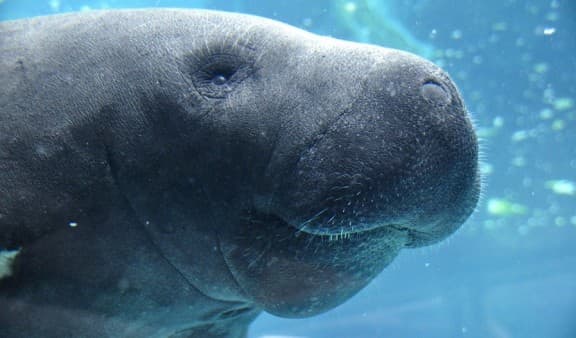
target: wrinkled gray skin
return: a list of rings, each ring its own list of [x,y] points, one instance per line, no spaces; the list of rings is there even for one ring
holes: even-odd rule
[[[273,21],[244,15],[185,10],[144,10],[73,14],[2,23],[0,27],[0,246],[7,250],[21,249],[12,266],[13,274],[0,280],[0,337],[243,337],[250,322],[263,310],[285,317],[304,317],[327,311],[354,295],[391,262],[401,248],[433,244],[455,231],[471,213],[478,199],[477,144],[472,125],[455,86],[439,68],[409,53],[317,36]]]

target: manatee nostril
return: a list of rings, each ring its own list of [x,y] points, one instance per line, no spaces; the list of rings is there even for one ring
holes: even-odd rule
[[[448,105],[451,101],[451,95],[443,86],[438,83],[434,81],[426,81],[421,87],[420,92],[424,99],[431,103],[431,104],[439,106],[443,106]]]

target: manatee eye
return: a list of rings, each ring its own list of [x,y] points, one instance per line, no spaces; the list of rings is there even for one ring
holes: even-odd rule
[[[199,64],[197,69],[193,72],[192,77],[195,87],[201,95],[211,98],[223,98],[231,92],[246,78],[251,74],[251,65],[243,58],[237,55],[231,54],[212,54],[200,60]]]
[[[228,81],[228,77],[225,77],[227,76],[220,74],[216,74],[212,79],[212,83],[215,85],[219,86],[223,85]]]
[[[232,79],[240,67],[234,63],[226,64],[215,63],[217,64],[210,64],[205,68],[207,78],[210,78],[211,83],[216,86],[223,86]]]

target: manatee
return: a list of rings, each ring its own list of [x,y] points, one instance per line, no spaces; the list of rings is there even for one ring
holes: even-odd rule
[[[327,311],[355,295],[393,260],[401,249],[430,245],[447,237],[463,224],[475,207],[480,189],[477,137],[460,94],[448,75],[430,62],[406,52],[318,36],[272,20],[247,15],[198,10],[145,9],[65,14],[0,23],[0,243],[3,267],[0,282],[0,337],[245,337],[250,322],[262,311],[285,317],[305,317]]]

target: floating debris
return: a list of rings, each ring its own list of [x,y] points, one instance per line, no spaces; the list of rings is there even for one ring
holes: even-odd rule
[[[356,12],[357,8],[357,7],[356,3],[352,2],[346,2],[343,7],[344,11],[349,12],[347,13],[352,13]]]
[[[568,195],[572,196],[576,194],[576,185],[574,182],[567,180],[562,179],[560,180],[550,180],[546,182],[546,187],[551,190],[555,193],[561,195]]]
[[[533,66],[533,69],[536,73],[541,74],[546,73],[549,69],[549,67],[547,63],[541,62],[542,63],[538,63]]]
[[[574,107],[574,100],[571,98],[564,97],[560,97],[553,100],[552,104],[553,104],[555,110],[562,111],[570,109]]]
[[[565,218],[560,216],[556,217],[555,216],[554,222],[556,226],[561,227],[565,226],[567,223]]]
[[[556,32],[556,28],[552,27],[547,27],[543,29],[543,34],[546,35],[552,35]]]
[[[523,156],[515,156],[512,160],[511,162],[514,166],[519,167],[523,167],[525,166],[527,161],[526,160]]]
[[[452,31],[451,36],[452,39],[457,40],[458,40],[462,38],[463,34],[461,30],[455,29],[457,30]]]
[[[497,198],[493,198],[488,201],[487,206],[487,213],[497,216],[506,216],[523,215],[527,213],[527,208],[523,205],[512,202],[504,199]]]
[[[52,11],[56,12],[60,11],[60,8],[61,4],[60,0],[53,0],[49,1],[49,7],[50,7]]]
[[[493,119],[492,123],[494,127],[499,128],[504,126],[504,118],[500,116],[498,116]]]
[[[554,115],[553,111],[552,109],[544,108],[546,109],[542,109],[539,114],[540,118],[544,120],[551,119]]]
[[[495,31],[506,31],[508,28],[508,26],[506,22],[496,22],[492,24],[492,30]]]
[[[511,138],[513,142],[519,142],[524,140],[528,138],[529,136],[529,135],[528,131],[524,130],[519,130],[515,132],[514,132]]]
[[[552,126],[551,126],[554,131],[558,131],[563,130],[565,126],[565,122],[562,120],[557,119],[552,122]]]

